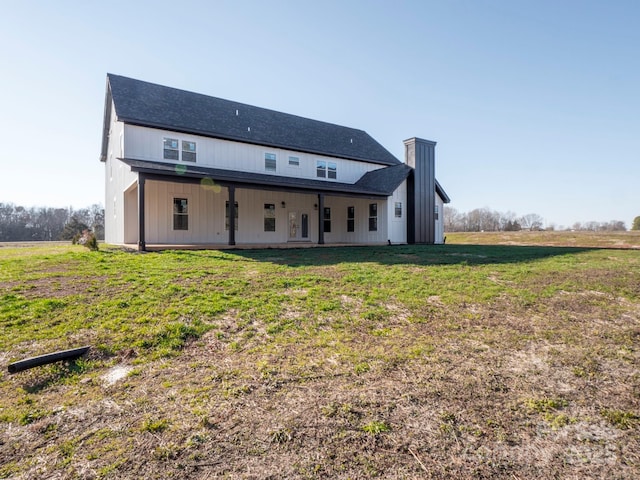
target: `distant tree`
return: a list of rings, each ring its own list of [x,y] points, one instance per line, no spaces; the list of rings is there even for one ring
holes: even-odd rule
[[[533,231],[534,230],[540,230],[543,225],[543,219],[539,214],[531,213],[526,215],[522,216],[520,220],[522,228],[528,229]]]
[[[84,232],[89,230],[89,228],[86,224],[82,222],[74,215],[70,220],[64,227],[61,237],[64,240],[71,240],[75,238],[79,238]]]
[[[636,216],[633,221],[633,224],[631,230],[640,230],[640,216]]]

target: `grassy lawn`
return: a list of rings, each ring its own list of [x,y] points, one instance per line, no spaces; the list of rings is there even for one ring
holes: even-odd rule
[[[575,237],[579,233],[523,234],[449,234],[445,246],[413,246],[134,253],[102,245],[99,253],[69,245],[5,246],[0,255],[0,478],[339,478],[343,479],[482,478],[640,478],[640,249],[637,235]],[[71,364],[55,364],[9,375],[5,365],[20,358],[91,344],[89,355]]]

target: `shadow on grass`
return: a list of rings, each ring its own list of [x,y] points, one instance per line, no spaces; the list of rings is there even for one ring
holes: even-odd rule
[[[65,361],[50,365],[34,367],[34,370],[39,369],[44,369],[44,372],[29,380],[23,385],[23,389],[28,393],[32,394],[40,392],[53,385],[61,383],[70,378],[85,372],[87,368],[83,361],[71,360],[73,361]]]
[[[457,264],[472,265],[499,264],[529,262],[562,255],[572,255],[595,249],[594,248],[578,247],[530,246],[479,245],[401,245],[397,246],[338,247],[287,249],[242,250],[226,250],[227,253],[256,261],[276,263],[293,267],[330,265],[342,263],[369,262],[385,265],[453,265]]]

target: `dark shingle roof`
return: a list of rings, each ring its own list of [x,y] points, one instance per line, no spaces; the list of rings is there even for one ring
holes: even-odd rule
[[[381,189],[379,190],[390,192],[389,195],[392,195],[395,190],[408,176],[412,169],[411,167],[405,164],[400,164],[398,165],[392,166],[371,171],[362,176],[356,183],[356,185],[362,188]]]
[[[385,167],[365,175],[356,184],[351,184],[310,179],[263,174],[259,173],[238,171],[181,164],[178,170],[174,164],[123,158],[121,160],[130,166],[133,171],[164,176],[198,179],[209,178],[215,183],[265,187],[284,188],[306,192],[347,195],[378,196],[383,197],[390,196],[411,171],[411,167],[402,164],[390,167]],[[379,183],[375,183],[374,178],[379,179]],[[364,181],[365,177],[369,180]]]
[[[396,165],[402,163],[364,131],[310,119],[222,99],[150,83],[108,73],[108,86],[118,120],[126,123],[255,144],[363,161],[384,165]]]

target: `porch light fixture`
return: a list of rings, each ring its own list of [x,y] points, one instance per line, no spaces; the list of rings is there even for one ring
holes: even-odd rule
[[[285,208],[286,206],[286,205],[285,201],[282,201],[281,204],[282,208]]]
[[[318,204],[317,203],[313,205],[314,209],[314,210],[318,210]]]

